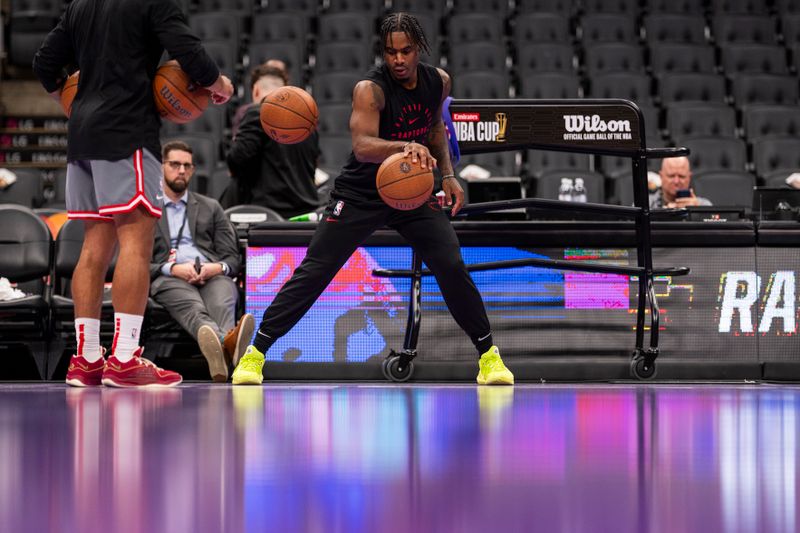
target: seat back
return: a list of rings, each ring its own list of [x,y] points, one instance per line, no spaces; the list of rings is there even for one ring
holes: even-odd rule
[[[665,42],[691,44],[706,44],[706,26],[705,19],[700,15],[670,14],[651,14],[644,18],[645,37],[648,43],[652,44]]]
[[[720,171],[712,171],[708,172],[700,172],[693,175],[692,182],[696,195],[709,199],[714,206],[732,206],[748,208],[752,205],[753,189],[755,185],[755,177],[748,172]]]
[[[655,43],[650,48],[650,65],[655,75],[660,75],[666,73],[709,73],[714,71],[716,61],[713,47],[705,44],[665,43]]]
[[[452,93],[455,98],[477,98],[500,99],[509,97],[510,77],[504,73],[468,72],[461,75],[453,79],[453,89]]]
[[[797,78],[790,76],[762,74],[741,74],[733,78],[733,95],[736,106],[742,108],[755,104],[788,105],[797,105],[799,95]]]
[[[532,12],[518,16],[513,22],[513,41],[518,50],[531,43],[540,43],[563,44],[568,43],[571,37],[568,17],[557,13],[544,13]]]
[[[755,140],[752,144],[753,160],[756,173],[758,176],[764,178],[779,171],[785,170],[787,177],[790,173],[800,171],[800,139],[783,137],[777,137],[775,138],[764,138]]]
[[[40,171],[33,169],[18,168],[12,170],[17,178],[16,182],[5,188],[0,191],[0,204],[17,204],[29,208],[38,207],[43,202],[43,192],[42,177]]]
[[[580,28],[581,28],[580,35],[584,46],[588,46],[599,43],[635,43],[638,39],[636,20],[633,16],[620,14],[598,13],[584,15],[581,21]]]
[[[41,218],[28,207],[11,204],[0,204],[0,274],[13,282],[26,282],[35,280],[40,281],[49,274],[51,258],[52,238],[47,225]]]
[[[505,73],[507,69],[507,53],[504,45],[496,43],[482,42],[476,42],[474,43],[465,43],[451,49],[448,58],[448,70],[454,74],[472,71],[487,71],[492,72]]]
[[[651,79],[645,74],[620,72],[595,75],[589,81],[589,94],[594,98],[621,98],[630,100],[638,104],[649,105],[652,103]]]
[[[521,78],[519,96],[524,98],[549,99],[578,98],[581,92],[580,81],[576,75],[571,73],[530,73]]]
[[[585,67],[590,76],[603,73],[620,72],[644,72],[644,63],[642,49],[638,45],[634,45],[622,43],[605,43],[595,45],[586,49],[585,54]]]
[[[325,103],[348,103],[352,102],[352,96],[355,85],[363,78],[363,73],[345,72],[332,72],[315,75],[312,81],[312,94],[319,106]]]
[[[747,44],[731,44],[722,48],[722,64],[726,74],[733,75],[745,73],[760,74],[774,74],[781,75],[788,74],[788,70],[785,51],[782,47],[775,45]]]
[[[775,20],[769,16],[739,15],[723,15],[712,18],[713,35],[715,40],[721,47],[730,43],[744,43],[777,44],[777,34]]]
[[[743,124],[745,135],[751,142],[757,138],[773,136],[787,136],[796,137],[800,136],[800,109],[796,106],[780,106],[761,105],[757,106],[750,106],[743,112]]]
[[[736,137],[736,115],[734,109],[724,104],[688,104],[684,105],[674,104],[667,109],[666,118],[667,129],[671,138],[679,145],[681,140],[696,137],[714,136],[719,137]]]
[[[572,46],[563,44],[538,43],[529,44],[517,49],[515,65],[520,77],[535,73],[541,73],[554,72],[568,74],[573,74],[575,70],[575,54]]]
[[[725,80],[722,76],[714,74],[692,73],[684,73],[682,74],[672,74],[664,75],[659,78],[659,92],[661,99],[664,104],[675,102],[707,102],[724,103],[726,95]]]
[[[704,171],[723,170],[744,171],[747,160],[747,152],[745,143],[741,139],[729,138],[706,137],[684,140],[683,145],[690,149],[689,157],[693,173]]]
[[[485,41],[495,43],[502,42],[505,36],[505,22],[503,16],[499,14],[493,14],[483,13],[477,14],[471,13],[469,14],[458,14],[451,16],[448,24],[450,45],[455,46],[465,43]]]

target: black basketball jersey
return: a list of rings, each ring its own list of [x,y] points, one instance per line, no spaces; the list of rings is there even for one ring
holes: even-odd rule
[[[417,71],[417,86],[410,90],[405,88],[391,76],[388,68],[385,64],[370,70],[364,78],[379,85],[384,92],[385,104],[380,116],[379,138],[395,141],[415,142],[427,145],[427,138],[433,125],[439,117],[435,116],[441,103],[443,86],[441,76],[435,67],[420,62]],[[341,174],[336,178],[335,191],[347,195],[375,199],[379,198],[375,183],[376,174],[380,164],[359,162],[351,152]]]

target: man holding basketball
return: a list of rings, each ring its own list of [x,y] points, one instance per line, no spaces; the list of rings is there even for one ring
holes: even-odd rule
[[[162,370],[140,356],[139,337],[149,289],[149,263],[152,252],[155,221],[161,214],[162,197],[159,131],[160,122],[153,99],[152,81],[164,48],[199,85],[207,87],[217,105],[226,102],[234,92],[230,80],[219,73],[218,68],[189,29],[184,16],[173,0],[73,0],[34,58],[33,67],[44,88],[57,100],[65,78],[65,69],[77,66],[81,77],[68,124],[67,210],[70,218],[85,220],[85,239],[72,281],[75,309],[77,352],[72,358],[67,375],[67,384],[84,387],[102,384],[121,387],[178,385],[182,378],[178,373]],[[99,341],[99,322],[104,277],[118,242],[119,254],[113,280],[113,302],[115,313],[115,332],[111,354],[105,363]]]
[[[275,340],[290,330],[305,314],[357,247],[378,228],[387,225],[395,229],[411,243],[435,276],[448,307],[457,323],[470,337],[480,356],[477,383],[482,384],[514,384],[513,374],[505,367],[493,342],[489,323],[481,297],[464,265],[455,231],[434,197],[418,208],[408,211],[396,211],[381,201],[374,182],[379,165],[389,156],[400,152],[425,168],[439,167],[443,176],[442,187],[454,214],[462,207],[463,191],[454,178],[444,125],[441,119],[441,105],[450,92],[450,78],[445,72],[420,62],[419,53],[428,50],[427,40],[416,18],[403,12],[386,16],[381,24],[381,42],[384,64],[374,68],[355,86],[350,124],[353,151],[335,183],[330,202],[310,244],[305,258],[265,312],[253,345],[249,346],[233,374],[233,384],[261,384],[265,354]]]

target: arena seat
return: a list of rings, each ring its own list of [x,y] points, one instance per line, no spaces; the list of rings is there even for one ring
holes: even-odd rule
[[[334,176],[337,175],[347,160],[349,155],[352,151],[352,137],[348,134],[346,135],[331,135],[321,136],[319,140],[321,155],[317,166]]]
[[[458,14],[467,13],[489,13],[504,16],[508,16],[510,9],[509,0],[452,0],[453,12]],[[412,7],[411,11],[413,14],[414,10]]]
[[[666,113],[666,124],[670,137],[675,141],[676,145],[681,145],[681,141],[689,138],[710,136],[719,137],[736,137],[736,114],[734,109],[724,104],[704,103],[690,103],[688,104],[674,104],[668,107]]]
[[[720,15],[712,18],[713,36],[715,41],[720,47],[732,43],[777,44],[777,36],[775,20],[769,16],[741,15]]]
[[[496,43],[503,42],[506,34],[505,27],[505,22],[502,15],[484,13],[474,14],[457,14],[450,16],[447,24],[448,28],[449,44],[451,48],[457,46],[467,43],[485,41]]]
[[[594,98],[621,98],[629,100],[642,105],[651,105],[653,100],[651,87],[652,83],[650,77],[642,73],[613,72],[594,76],[589,79],[589,95]]]
[[[412,12],[416,15],[426,15],[434,18],[438,24],[447,11],[447,3],[440,0],[391,0],[390,11]]]
[[[587,73],[591,76],[604,73],[619,72],[644,72],[644,62],[642,49],[641,46],[622,43],[604,43],[594,45],[587,48],[584,55],[584,63]]]
[[[317,42],[318,46],[338,42],[359,42],[371,46],[375,38],[376,33],[374,20],[357,13],[343,12],[334,12],[321,15],[318,19],[318,26]]]
[[[752,206],[753,190],[756,184],[755,176],[748,172],[727,170],[725,171],[710,171],[693,173],[692,180],[692,186],[697,196],[706,197],[714,206],[732,206],[748,208]]]
[[[706,34],[706,25],[705,20],[702,16],[696,15],[670,14],[652,14],[644,17],[645,39],[649,44],[669,42],[673,43],[696,44],[703,44],[707,43]]]
[[[329,104],[319,104],[319,117],[318,130],[321,136],[336,135],[349,135],[350,131],[349,126],[349,121],[353,106],[349,103],[329,103]]]
[[[321,4],[320,0],[269,0],[265,5],[261,6],[263,10],[270,13],[286,13],[291,12],[302,13],[308,16],[315,17],[317,14]]]
[[[509,97],[510,77],[504,73],[470,72],[459,75],[453,79],[453,87],[452,94],[454,98],[477,98],[500,99]]]
[[[220,40],[232,42],[238,47],[242,37],[241,19],[239,13],[235,12],[206,12],[191,14],[188,19],[189,26],[202,41],[211,41]]]
[[[726,99],[726,91],[725,80],[721,75],[698,73],[663,74],[659,79],[659,93],[662,103],[666,105],[673,102],[711,102],[724,103]]]
[[[731,76],[739,74],[767,74],[784,75],[789,73],[787,65],[785,49],[781,46],[773,45],[749,44],[730,44],[721,48],[721,61],[725,74]]]
[[[575,73],[575,54],[572,46],[563,44],[549,43],[532,43],[517,49],[514,65],[520,77],[524,77],[528,74],[554,72],[569,74]]]
[[[711,10],[714,15],[730,14],[733,15],[765,15],[769,13],[769,8],[767,4],[764,0],[711,0]]]
[[[638,41],[638,32],[635,17],[629,15],[605,13],[595,13],[582,16],[580,23],[580,39],[584,46],[587,47],[600,43],[634,43]]]
[[[352,100],[352,94],[355,86],[363,77],[363,73],[347,72],[329,72],[331,73],[318,74],[314,76],[311,83],[312,89],[312,94],[318,105],[329,103],[350,103]]]
[[[253,19],[252,30],[250,36],[251,42],[275,42],[288,41],[299,43],[304,47],[308,40],[311,29],[310,17],[302,12],[282,12],[278,13],[266,12],[256,14]]]
[[[581,92],[580,81],[576,74],[569,73],[529,73],[520,79],[520,88],[518,96],[522,98],[548,99],[571,98],[577,98],[581,96]]]
[[[785,17],[789,15],[800,14],[800,4],[795,0],[774,0],[775,10],[782,16],[780,17]]]
[[[797,13],[784,15],[781,19],[781,30],[785,45],[792,47],[800,42],[800,10]]]
[[[798,103],[799,92],[797,78],[793,76],[788,76],[764,74],[740,74],[732,78],[732,91],[735,105],[739,108],[743,109],[753,104],[794,105]]]
[[[777,172],[785,172],[787,177],[791,173],[800,171],[800,139],[793,137],[772,137],[756,139],[752,143],[753,162],[756,174],[763,179],[773,175]]]
[[[447,70],[455,75],[467,72],[474,71],[505,73],[507,70],[507,62],[508,54],[504,45],[495,43],[485,42],[475,42],[473,43],[465,43],[450,50],[447,63]]]
[[[711,171],[719,170],[724,171],[745,171],[747,162],[747,149],[745,143],[741,139],[731,138],[707,137],[703,138],[686,139],[681,143],[690,150],[689,159],[691,163],[692,172]]]
[[[646,3],[647,10],[651,13],[664,14],[679,14],[703,16],[705,7],[704,2],[696,0],[648,0]]]
[[[567,17],[556,13],[525,13],[515,18],[512,22],[512,40],[515,47],[519,50],[532,43],[541,43],[564,44],[571,42],[572,38],[569,27],[569,21]]]
[[[745,137],[751,142],[758,138],[774,136],[781,136],[800,137],[800,110],[797,106],[769,105],[752,105],[743,111],[743,126]]]
[[[357,72],[363,75],[375,62],[374,50],[370,47],[365,47],[362,43],[350,42],[343,42],[339,43],[329,43],[324,46],[319,47],[315,55],[314,70],[314,74],[333,72]]]
[[[50,273],[52,246],[52,237],[47,225],[40,217],[27,207],[10,204],[0,204],[0,274],[11,282],[17,284],[17,288],[28,295],[21,298],[0,301],[0,345],[19,344],[29,349],[38,362],[40,376],[44,377],[46,346],[50,331],[49,310],[46,280]]]
[[[16,168],[10,170],[17,176],[17,181],[4,189],[0,190],[0,204],[15,204],[30,208],[39,207],[43,201],[43,185],[41,173],[38,169],[24,168]],[[0,275],[3,275],[1,270]]]
[[[326,0],[325,5],[325,13],[356,13],[366,18],[370,18],[374,19],[382,15],[385,8],[383,0]]]
[[[584,13],[609,13],[624,14],[630,16],[636,16],[640,8],[638,0],[583,0],[582,5]]]
[[[716,67],[715,52],[713,47],[705,44],[661,43],[656,43],[650,46],[650,66],[656,77],[666,73],[713,73]]]
[[[528,14],[535,14],[539,13],[546,14],[557,14],[563,17],[568,18],[574,14],[579,4],[579,0],[516,0],[515,4],[519,15]]]

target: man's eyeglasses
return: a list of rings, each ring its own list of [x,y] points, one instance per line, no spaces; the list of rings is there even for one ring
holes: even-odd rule
[[[191,171],[194,167],[194,163],[184,163],[177,161],[167,161],[167,164],[174,170],[178,170],[182,167],[184,167],[187,171]]]

